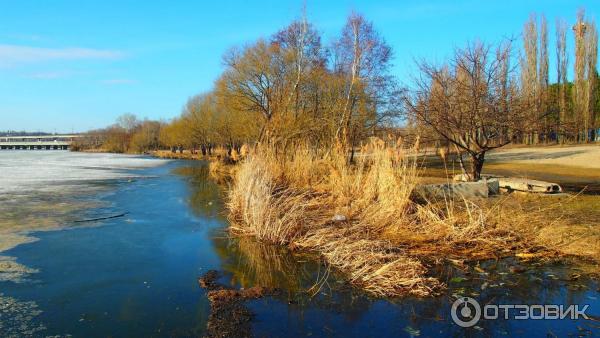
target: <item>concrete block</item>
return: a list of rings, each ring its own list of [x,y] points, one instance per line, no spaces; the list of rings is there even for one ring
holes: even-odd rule
[[[499,193],[499,182],[493,178],[489,180],[483,180],[476,182],[466,182],[442,184],[436,184],[424,185],[417,187],[417,191],[423,197],[427,199],[438,199],[446,197],[453,198],[457,197],[470,198],[486,198],[492,195]]]

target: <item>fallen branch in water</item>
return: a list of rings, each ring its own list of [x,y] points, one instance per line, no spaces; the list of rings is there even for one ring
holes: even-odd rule
[[[74,223],[92,222],[95,221],[110,219],[121,217],[122,217],[128,214],[128,212],[110,216],[95,218],[90,219],[78,220],[74,221]]]

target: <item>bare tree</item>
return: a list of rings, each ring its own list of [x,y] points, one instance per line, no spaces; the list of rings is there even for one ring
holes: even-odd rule
[[[419,74],[416,78],[414,87],[409,90],[405,98],[406,112],[416,121],[429,127],[459,150],[468,154],[471,159],[471,173],[466,173],[471,180],[479,180],[487,151],[509,144],[511,140],[504,137],[507,129],[512,131],[512,138],[518,136],[517,126],[525,110],[512,78],[513,71],[510,67],[511,43],[501,44],[494,53],[491,45],[480,43],[473,43],[462,49],[456,49],[453,56],[446,64],[438,66],[426,61],[418,61]]]
[[[352,13],[348,18],[340,39],[335,46],[336,65],[334,70],[347,76],[347,80],[344,104],[336,132],[335,137],[346,149],[350,142],[350,134],[354,115],[361,104],[360,100],[361,94],[366,94],[366,100],[376,100],[378,87],[388,81],[387,74],[392,53],[391,49],[375,30],[372,23],[368,21],[360,14]]]
[[[259,140],[269,140],[273,131],[273,122],[282,111],[282,104],[286,95],[285,90],[287,90],[285,73],[281,71],[279,56],[279,46],[260,40],[254,44],[244,48],[243,50],[234,49],[224,56],[225,71],[217,83],[217,87],[222,96],[237,110],[246,112],[253,115],[257,113],[257,118],[262,117],[262,125]]]
[[[296,116],[300,113],[302,104],[304,85],[314,67],[318,67],[325,64],[325,60],[321,46],[321,40],[319,35],[315,28],[307,21],[306,14],[303,13],[302,19],[293,22],[285,28],[276,33],[272,38],[272,42],[278,45],[287,60],[288,73],[291,78],[290,82],[292,89],[289,93],[286,106],[293,111]]]
[[[117,118],[117,125],[122,128],[128,132],[131,132],[140,125],[140,121],[138,119],[136,115],[130,113],[126,113],[121,115]]]

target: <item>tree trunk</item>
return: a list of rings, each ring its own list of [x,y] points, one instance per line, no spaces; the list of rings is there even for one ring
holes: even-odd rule
[[[485,158],[485,154],[484,152],[482,153],[472,154],[471,157],[472,161],[471,168],[471,180],[473,181],[477,181],[481,178],[481,174]]]
[[[457,147],[459,146],[454,145],[457,155],[461,171],[464,176],[468,178],[468,180],[471,180],[469,173],[468,173],[464,164],[462,151]]]

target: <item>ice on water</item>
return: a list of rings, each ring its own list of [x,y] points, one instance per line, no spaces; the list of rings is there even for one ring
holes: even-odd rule
[[[77,182],[129,178],[138,176],[134,173],[127,169],[138,169],[161,165],[167,161],[165,160],[129,155],[98,153],[82,153],[63,151],[14,151],[6,150],[0,152],[0,193],[30,190],[45,190],[56,187],[55,183],[62,185]]]

